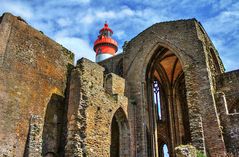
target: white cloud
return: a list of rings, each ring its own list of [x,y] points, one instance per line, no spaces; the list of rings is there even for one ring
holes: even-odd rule
[[[93,61],[95,60],[95,53],[92,48],[87,41],[84,40],[79,38],[73,37],[60,37],[55,39],[57,42],[61,44],[68,49],[72,51],[75,55],[75,61],[76,61],[82,57],[87,58]]]
[[[221,14],[208,20],[205,24],[206,29],[211,33],[217,34],[218,33],[222,33],[224,34],[229,33],[235,29],[235,26],[239,26],[239,10],[238,12],[230,11],[226,11],[221,13],[219,13]]]
[[[82,17],[81,16],[80,22],[84,24],[88,24],[86,25],[91,24],[92,24],[95,18],[93,18],[95,17],[91,15],[93,14],[89,14],[87,15],[86,15]]]
[[[239,68],[238,65],[238,60],[234,60],[227,57],[223,57],[222,55],[221,59],[222,58],[226,71],[231,71]]]
[[[208,19],[206,19],[204,26],[206,29],[208,31],[213,34],[226,34],[231,32],[236,29],[234,28],[239,28],[239,2],[236,3],[230,7],[229,7],[225,10],[220,12],[218,15]]]
[[[72,25],[72,20],[71,20],[68,18],[59,18],[57,21],[57,24],[58,22],[59,26],[64,27]]]
[[[86,4],[90,2],[90,0],[68,0],[68,2],[76,3],[81,4]]]
[[[0,12],[10,12],[15,15],[17,16],[21,16],[23,18],[27,20],[31,19],[33,16],[33,14],[30,6],[28,6],[28,4],[20,2],[21,1],[11,1],[3,0],[1,3]]]
[[[123,9],[119,12],[119,16],[122,15],[123,17],[126,16],[131,16],[135,15],[135,12],[129,8],[127,7]]]
[[[238,47],[239,35],[239,2],[236,2],[229,7],[222,11],[218,14],[215,16],[205,20],[204,24],[203,25],[214,43],[216,47],[219,52],[223,62],[225,65],[226,70],[232,70],[238,68],[239,68],[239,64],[237,60],[238,56],[239,46]],[[229,2],[221,1],[220,0],[220,4],[226,3],[224,4],[229,6]]]
[[[233,2],[233,0],[218,0],[216,1],[214,0],[214,4],[213,2],[212,5],[215,10],[228,8],[228,6],[230,6]]]
[[[118,30],[120,31],[115,32],[115,34],[118,38],[118,39],[122,40],[121,39],[125,38],[125,34],[126,35],[124,31],[122,30]]]
[[[42,2],[47,2],[47,5],[54,6],[64,6],[62,7],[67,6],[82,5],[85,5],[90,3],[92,1],[90,0],[66,0],[68,1],[64,0],[46,0],[48,1],[44,1]]]
[[[100,11],[95,12],[96,19],[97,18],[100,20],[113,19],[117,18],[117,16],[115,12],[113,11],[102,11],[98,10]]]
[[[40,1],[36,0],[0,0],[0,14],[6,11],[11,12],[15,15],[23,17],[28,23],[37,29],[42,31],[47,35],[59,42],[66,47],[76,53],[76,58],[78,59],[83,56],[94,60],[95,54],[92,49],[94,41],[97,37],[99,29],[103,27],[103,23],[107,20],[114,33],[113,38],[117,39],[120,48],[125,40],[129,40],[148,27],[158,22],[186,18],[197,17],[202,23],[211,38],[214,42],[222,57],[224,62],[232,67],[239,63],[235,63],[235,58],[239,57],[239,55],[235,52],[239,50],[238,42],[239,40],[239,2],[232,0],[198,0],[193,2],[190,0],[184,0],[180,1],[174,0],[167,0],[167,2],[163,2],[158,0],[153,1],[143,0],[114,1],[114,3],[110,0],[99,1],[83,0],[71,0],[67,1],[63,0],[44,0]],[[200,10],[203,6],[204,12]],[[233,65],[228,62],[232,60]]]
[[[214,37],[212,40],[213,43],[216,48],[224,51],[224,47],[223,40],[219,38]]]

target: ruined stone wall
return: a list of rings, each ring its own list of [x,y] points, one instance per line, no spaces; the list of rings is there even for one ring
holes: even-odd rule
[[[119,54],[107,59],[100,62],[98,63],[105,68],[104,74],[105,72],[105,74],[110,73],[114,73],[122,77],[123,77],[123,57],[124,53],[120,53],[122,54]]]
[[[211,89],[213,93],[215,93],[216,87],[216,76],[221,74],[225,72],[225,69],[221,59],[218,52],[217,51],[214,45],[210,39],[206,32],[200,23],[196,23],[197,34],[199,39],[200,40],[202,41],[202,45],[204,50],[205,59],[207,66],[207,67],[209,74],[209,80],[211,85]]]
[[[200,23],[199,22],[195,24],[197,25],[196,26],[198,38],[201,42],[202,43],[202,47],[204,50],[204,54],[207,67],[208,75],[208,81],[210,85],[210,89],[212,100],[209,101],[211,105],[209,109],[207,105],[206,107],[202,108],[202,111],[208,111],[210,110],[215,113],[213,117],[211,113],[209,112],[205,112],[204,117],[202,117],[206,119],[209,118],[213,120],[205,125],[204,123],[204,125],[205,131],[208,132],[209,137],[211,137],[212,131],[210,133],[210,129],[207,129],[209,124],[209,126],[216,123],[217,124],[219,128],[219,132],[217,133],[221,141],[222,141],[221,146],[224,149],[225,153],[221,155],[226,155],[224,140],[222,137],[222,132],[221,123],[218,112],[217,108],[215,95],[216,91],[217,83],[216,77],[221,74],[224,73],[225,69],[221,59],[215,47],[204,29]],[[217,145],[219,145],[216,140],[210,139],[211,141],[209,147],[213,147]],[[216,150],[213,155],[219,155],[219,154]],[[206,149],[208,153],[208,151],[208,144]],[[207,137],[205,139],[207,142]],[[209,152],[208,154],[212,155],[210,153]]]
[[[79,60],[76,67],[72,72],[71,77],[69,100],[68,111],[67,139],[66,152],[66,156],[85,157],[83,156],[98,157],[110,157],[111,130],[111,122],[114,115],[120,107],[128,118],[128,99],[124,95],[124,79],[114,74],[109,74],[104,77],[103,70],[104,72],[104,68],[95,63],[83,58],[84,59]],[[126,147],[129,149],[122,152],[126,152],[130,150],[130,147]],[[128,156],[122,154],[120,156]]]
[[[54,94],[64,98],[67,79],[68,66],[73,63],[73,54],[55,42],[31,27],[20,18],[7,13],[1,17],[0,30],[0,154],[11,157],[12,156],[22,157],[25,151],[28,147],[33,148],[29,144],[35,145],[33,141],[28,140],[36,139],[35,143],[39,143],[40,139],[32,138],[35,134],[29,131],[32,125],[30,123],[31,115],[37,116],[44,121],[46,109],[51,98]],[[64,105],[61,100],[58,105]],[[43,127],[43,124],[40,124],[36,127]],[[38,135],[36,137],[40,138],[42,136]],[[41,147],[36,144],[36,148]]]
[[[185,77],[189,115],[191,139],[194,146],[212,156],[225,154],[224,142],[225,140],[227,151],[238,155],[239,145],[239,96],[238,92],[239,84],[239,71],[224,73],[224,68],[214,46],[200,24],[194,19],[160,23],[148,28],[133,39],[125,46],[124,53],[115,56],[99,63],[107,70],[95,63],[82,59],[78,62],[71,74],[68,104],[65,98],[68,75],[73,62],[73,54],[60,45],[45,36],[40,32],[32,28],[23,20],[19,17],[15,17],[10,14],[6,14],[0,18],[0,155],[7,156],[41,156],[46,154],[59,156],[64,154],[69,157],[74,156],[106,157],[110,156],[112,120],[116,121],[120,130],[119,135],[121,142],[120,148],[121,156],[132,156],[143,157],[147,156],[146,120],[148,115],[147,111],[148,99],[146,75],[148,65],[155,53],[160,53],[159,49],[167,49],[173,52],[178,58],[182,66]],[[64,151],[64,126],[67,118],[67,143]],[[110,72],[122,75],[126,80],[126,90],[124,79]],[[122,65],[122,71],[119,70],[119,65]],[[67,117],[63,117],[67,111]],[[127,99],[124,94],[130,99]]]
[[[187,94],[187,100],[189,111],[189,116],[192,144],[202,151],[206,152],[206,146],[207,148],[207,152],[212,156],[216,154],[225,155],[225,148],[217,118],[216,110],[213,96],[212,87],[209,70],[206,58],[206,50],[203,45],[204,45],[203,40],[198,36],[197,23],[196,19],[190,20],[182,20],[170,22],[165,22],[154,25],[144,31],[130,41],[126,47],[123,59],[124,59],[124,76],[126,80],[126,94],[129,98],[131,100],[135,101],[136,109],[132,105],[129,109],[129,121],[135,124],[137,132],[135,139],[137,147],[136,149],[137,156],[146,156],[147,151],[145,127],[144,125],[147,113],[147,87],[146,76],[147,66],[151,59],[162,47],[171,50],[179,58],[185,75],[185,79]]]
[[[217,79],[217,91],[216,96],[218,112],[220,113],[221,126],[223,131],[223,134],[227,150],[229,153],[233,153],[235,156],[239,156],[239,104],[239,91],[238,93],[239,85],[239,70],[228,72],[217,76],[216,81]]]

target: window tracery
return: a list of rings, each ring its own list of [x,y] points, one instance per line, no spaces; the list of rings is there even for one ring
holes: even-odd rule
[[[160,120],[162,120],[162,109],[161,104],[161,100],[160,96],[161,98],[160,91],[160,85],[158,80],[154,80],[153,83],[153,91],[154,95],[153,93],[154,104],[157,110],[157,118]]]

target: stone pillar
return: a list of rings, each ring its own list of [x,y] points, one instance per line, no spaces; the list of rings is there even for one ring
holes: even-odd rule
[[[107,75],[106,76],[104,85],[107,92],[111,94],[113,94],[124,95],[125,85],[124,87],[125,82],[126,81],[122,78],[116,75],[116,74],[111,73]]]
[[[43,122],[42,118],[37,115],[32,115],[30,121],[30,126],[29,130],[28,143],[27,148],[25,154],[26,156],[31,157],[38,157],[42,156],[42,136],[43,126]]]
[[[84,135],[85,127],[85,120],[84,107],[86,106],[80,98],[81,97],[80,88],[81,88],[80,81],[80,72],[78,69],[74,69],[71,74],[70,90],[69,99],[68,109],[67,118],[67,143],[65,147],[65,156],[68,157],[74,156],[75,157],[83,157],[84,143],[84,139],[85,133]]]

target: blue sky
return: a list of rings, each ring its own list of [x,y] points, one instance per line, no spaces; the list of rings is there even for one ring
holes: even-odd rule
[[[94,61],[95,57],[95,54],[92,49],[94,40],[96,39],[99,30],[107,19],[109,26],[113,29],[114,33],[113,37],[119,42],[119,52],[122,52],[122,46],[124,41],[128,41],[146,28],[157,22],[192,18],[194,17],[201,22],[203,26],[206,30],[220,54],[221,57],[227,71],[239,69],[239,0],[169,0],[165,1],[161,0],[0,0],[0,15],[4,12],[10,12],[25,19],[30,25],[39,30],[44,32],[48,36],[75,53],[76,57],[76,60],[82,57],[85,57]]]

